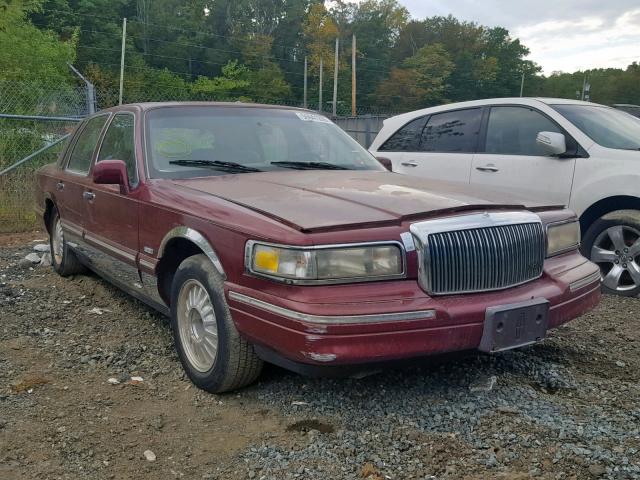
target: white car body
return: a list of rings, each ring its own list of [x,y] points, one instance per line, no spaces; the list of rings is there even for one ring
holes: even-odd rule
[[[579,218],[584,235],[594,223],[612,212],[640,210],[640,156],[639,143],[631,143],[632,149],[608,148],[597,143],[555,108],[578,110],[572,105],[604,108],[603,115],[626,114],[602,105],[574,100],[543,98],[498,98],[443,105],[402,114],[385,120],[382,128],[370,147],[372,155],[391,159],[393,172],[485,187],[548,204],[563,204],[575,211]],[[544,151],[533,153],[531,127],[538,125],[555,125],[555,130],[543,129],[563,133],[567,143],[567,155],[551,155]],[[515,144],[522,147],[526,142],[528,153],[512,154],[494,153]],[[583,114],[581,122],[592,122],[600,116],[591,110],[580,110]],[[640,292],[640,265],[633,263],[635,270],[630,271]],[[531,118],[532,122],[508,122],[509,118]],[[420,132],[417,145],[410,134],[413,128]],[[606,131],[617,137],[611,122]],[[631,132],[640,131],[640,125],[631,125]],[[471,141],[475,134],[475,148],[467,148]],[[454,150],[461,144],[464,151],[446,151],[447,148]],[[519,129],[528,130],[524,141]],[[500,107],[521,107],[517,111]],[[627,118],[617,118],[626,126]],[[635,240],[626,240],[629,248]],[[445,145],[444,149],[437,150],[439,145]],[[590,251],[584,253],[593,259]],[[595,248],[589,242],[589,249]],[[463,120],[455,120],[462,115]],[[629,115],[629,119],[638,120]]]
[[[564,99],[526,98],[498,98],[444,105],[410,112],[387,119],[369,149],[374,155],[389,158],[392,162],[394,172],[454,182],[488,186],[544,202],[565,204],[581,217],[593,206],[606,199],[623,196],[638,200],[640,196],[640,151],[618,150],[600,146],[549,105],[556,104],[574,104],[595,105],[591,103]],[[562,158],[547,156],[506,155],[474,152],[469,153],[409,152],[379,151],[379,147],[392,135],[411,120],[436,113],[493,105],[520,106],[530,107],[547,115],[575,139],[588,154],[588,158]],[[495,167],[497,171],[477,169],[487,167]],[[628,208],[621,204],[618,208]],[[414,168],[411,163],[418,164]]]

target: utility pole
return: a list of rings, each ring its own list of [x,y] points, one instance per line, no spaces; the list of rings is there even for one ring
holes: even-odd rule
[[[122,105],[123,95],[123,80],[124,76],[125,54],[126,32],[126,27],[127,19],[123,18],[122,34],[121,55],[120,73],[119,96],[119,105]]]
[[[520,97],[523,97],[523,92],[525,76],[525,72],[523,70],[522,74],[521,83],[520,93]]]
[[[304,59],[304,73],[303,94],[303,107],[306,108],[308,107],[307,100],[307,79],[308,71],[307,56],[305,56]]]
[[[583,80],[583,84],[582,88],[581,99],[582,100],[584,101],[585,97],[585,92],[587,81],[587,72],[585,72]]]
[[[318,108],[319,112],[322,112],[323,108],[322,109],[323,95],[323,60],[321,56],[320,60],[319,73],[319,101]]]
[[[332,113],[333,117],[337,117],[337,97],[338,75],[338,69],[339,57],[338,59],[339,51],[338,53],[339,47],[339,38],[336,38],[335,45],[335,52],[334,71],[333,94],[333,108]]]
[[[356,101],[356,37],[353,33],[352,40],[352,115],[354,118],[357,114]]]

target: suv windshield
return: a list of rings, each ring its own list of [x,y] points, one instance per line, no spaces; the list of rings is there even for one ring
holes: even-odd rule
[[[562,104],[564,105],[552,105],[553,108],[565,117],[594,141],[604,147],[629,150],[640,150],[640,119],[615,109],[599,106]]]
[[[279,170],[385,170],[372,155],[326,117],[312,112],[272,108],[221,106],[186,106],[182,107],[164,107],[151,110],[147,116],[147,155],[150,177],[155,178],[183,178]]]

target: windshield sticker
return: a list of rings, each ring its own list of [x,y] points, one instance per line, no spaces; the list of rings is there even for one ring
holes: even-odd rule
[[[327,117],[318,114],[306,112],[295,112],[298,117],[302,120],[304,121],[308,121],[324,123],[333,123]]]

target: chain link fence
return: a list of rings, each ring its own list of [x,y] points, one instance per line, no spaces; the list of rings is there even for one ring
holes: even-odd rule
[[[118,104],[119,92],[115,87],[96,87],[80,82],[76,85],[54,84],[43,82],[22,82],[0,81],[0,233],[29,230],[36,226],[33,209],[35,171],[43,165],[55,161],[65,142],[55,143],[73,130],[78,121],[92,111],[108,108]],[[159,84],[152,89],[125,82],[123,103],[154,101],[249,101],[246,97],[238,96],[221,97],[205,92],[196,92],[191,89]],[[383,119],[389,116],[371,108],[359,108],[357,117],[351,117],[351,106],[339,101],[336,110],[338,116],[332,119],[363,146],[368,147],[381,127]],[[267,97],[250,99],[254,102],[302,107],[300,102]],[[321,113],[331,117],[332,102],[325,102]],[[17,166],[13,166],[41,149],[45,150]],[[309,101],[307,108],[318,110],[318,102]],[[53,144],[52,148],[44,148]]]

